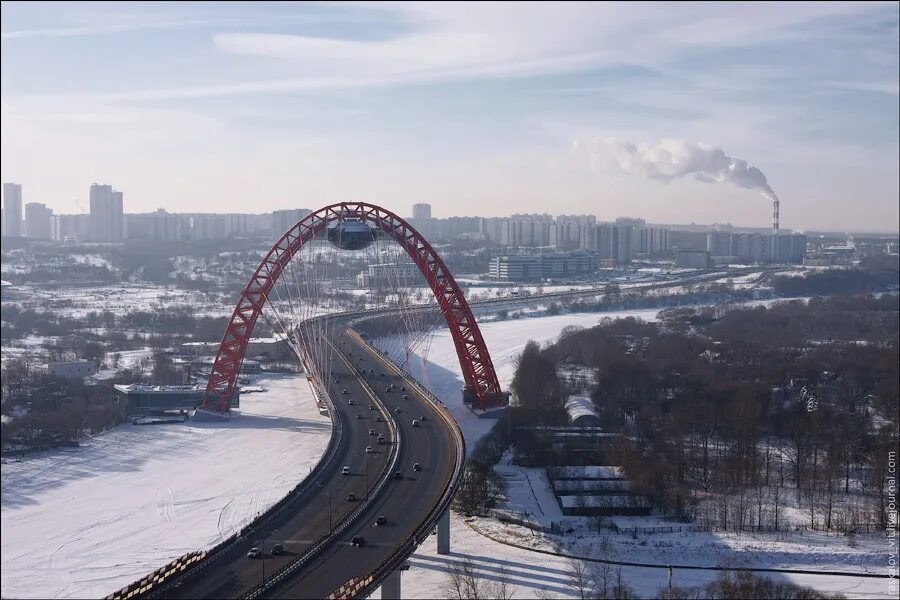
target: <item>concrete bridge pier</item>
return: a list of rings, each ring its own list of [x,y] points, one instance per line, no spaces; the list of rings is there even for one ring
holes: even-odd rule
[[[395,570],[388,575],[383,581],[381,585],[381,600],[400,600],[401,596],[401,570]]]
[[[440,518],[437,525],[437,533],[438,537],[437,544],[437,552],[441,555],[446,555],[450,553],[450,511],[449,507]]]

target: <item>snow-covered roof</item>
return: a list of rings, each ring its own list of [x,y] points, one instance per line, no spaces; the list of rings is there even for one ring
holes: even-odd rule
[[[564,405],[571,421],[574,422],[579,418],[586,417],[598,418],[597,414],[592,401],[589,397],[581,396],[570,396]]]

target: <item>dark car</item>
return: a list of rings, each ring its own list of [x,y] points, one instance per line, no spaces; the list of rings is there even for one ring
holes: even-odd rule
[[[387,520],[386,516],[382,515],[379,515],[376,519],[375,525],[378,526],[382,526],[386,524]]]
[[[370,404],[369,406],[369,410],[372,411],[376,410],[376,408],[374,404]]]
[[[350,502],[354,502],[357,501],[357,497],[356,497],[355,493],[351,492],[346,496],[346,501]]]
[[[400,387],[402,388],[400,388],[402,392],[405,392],[406,390],[407,389],[403,386]]]
[[[353,536],[351,543],[354,546],[361,547],[365,545],[365,539],[363,536],[357,535],[358,536]]]
[[[273,556],[278,556],[283,554],[284,553],[284,549],[282,544],[274,544],[270,551]]]
[[[398,480],[403,478],[402,472],[400,471],[395,471],[393,477]]]

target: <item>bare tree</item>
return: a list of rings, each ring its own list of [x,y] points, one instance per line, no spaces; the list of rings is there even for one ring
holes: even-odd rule
[[[567,584],[574,592],[580,600],[590,600],[594,595],[593,579],[590,566],[587,562],[580,560],[573,560],[567,572]]]
[[[501,567],[496,581],[487,581],[479,575],[472,560],[467,558],[461,561],[454,563],[442,588],[445,597],[449,600],[512,600],[514,591],[510,583],[509,571],[505,566]]]

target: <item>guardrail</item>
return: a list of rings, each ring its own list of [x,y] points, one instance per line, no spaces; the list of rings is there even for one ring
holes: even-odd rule
[[[417,382],[410,378],[395,365],[383,357],[380,352],[361,338],[356,331],[350,332],[385,366],[406,379],[411,386],[422,396],[428,399],[437,413],[446,423],[455,439],[457,452],[454,468],[449,485],[439,501],[420,523],[411,536],[391,553],[374,571],[364,577],[351,579],[327,597],[329,600],[336,599],[363,598],[372,593],[390,573],[399,568],[428,536],[444,513],[449,509],[460,483],[465,463],[465,441],[460,427],[449,411],[437,397]],[[364,320],[360,318],[350,324]]]
[[[375,486],[369,493],[367,499],[362,502],[329,533],[319,538],[306,552],[278,570],[272,576],[253,588],[240,598],[249,600],[257,598],[265,592],[281,584],[303,567],[342,534],[349,527],[354,524],[358,517],[367,509],[369,505],[378,495],[389,480],[389,474],[395,470],[401,442],[400,432],[392,414],[380,401],[374,391],[357,368],[338,351],[345,364],[353,371],[373,401],[380,406],[392,435],[394,442],[391,447],[392,456],[383,469]]]

